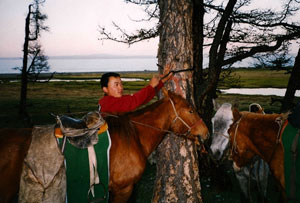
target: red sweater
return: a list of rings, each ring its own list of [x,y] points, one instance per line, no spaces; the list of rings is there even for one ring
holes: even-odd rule
[[[101,107],[101,112],[119,113],[132,111],[139,107],[140,106],[147,103],[154,97],[156,92],[160,90],[163,86],[163,83],[160,81],[156,88],[153,88],[153,87],[149,85],[132,95],[123,95],[122,97],[116,98],[118,97],[109,96],[105,96],[100,99],[98,103]]]

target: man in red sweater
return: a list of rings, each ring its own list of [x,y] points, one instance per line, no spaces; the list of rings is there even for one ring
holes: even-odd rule
[[[158,76],[153,76],[148,85],[139,91],[132,95],[123,95],[123,87],[121,79],[119,73],[110,72],[102,75],[101,80],[101,87],[105,94],[98,102],[101,107],[100,112],[119,113],[132,111],[136,109],[140,106],[147,103],[154,97],[156,92],[157,92],[163,87],[163,83],[172,77],[172,73],[165,78],[161,80]]]

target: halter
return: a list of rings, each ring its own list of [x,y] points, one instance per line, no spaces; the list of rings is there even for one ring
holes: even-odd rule
[[[179,116],[176,110],[174,103],[171,99],[170,97],[169,100],[171,102],[172,106],[174,112],[176,117],[174,119],[172,122],[172,124],[176,122],[177,119],[181,121],[188,129],[188,133],[189,132],[191,131],[191,127]]]
[[[172,122],[171,126],[175,123],[177,119],[181,121],[188,129],[186,133],[182,134],[184,136],[188,138],[189,139],[193,140],[197,140],[197,139],[190,137],[190,135],[192,128],[196,126],[198,123],[203,122],[201,118],[197,121],[191,126],[188,125],[178,114],[175,107],[174,103],[170,97],[169,100],[172,105],[172,107],[176,117],[174,119]],[[178,133],[177,135],[179,135]]]
[[[239,120],[235,123],[236,125],[235,131],[234,138],[232,146],[231,153],[232,154],[233,150],[236,154],[237,153],[236,149],[238,148],[236,140],[238,128],[241,120],[243,116],[241,116]]]

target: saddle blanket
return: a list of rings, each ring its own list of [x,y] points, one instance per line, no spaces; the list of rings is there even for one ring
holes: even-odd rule
[[[295,163],[296,169],[296,175],[295,179],[291,180],[291,171],[293,164],[292,156],[291,151],[293,141],[299,129],[298,129],[294,127],[289,123],[288,123],[283,132],[282,137],[282,141],[284,148],[284,164],[285,184],[286,192],[288,199],[291,195],[291,185],[292,181],[295,181],[295,186],[296,192],[295,190],[296,198],[297,202],[300,202],[300,139],[298,139],[297,149],[296,164]]]
[[[100,183],[94,185],[94,197],[90,191],[90,175],[88,153],[88,149],[81,149],[77,148],[72,145],[67,141],[66,142],[64,154],[66,163],[67,189],[67,202],[70,203],[100,202],[108,202],[109,165],[109,152],[111,144],[110,136],[108,130],[98,135],[98,143],[94,145],[94,149],[96,154],[97,165],[97,169],[100,179]],[[59,140],[62,142],[62,139]]]

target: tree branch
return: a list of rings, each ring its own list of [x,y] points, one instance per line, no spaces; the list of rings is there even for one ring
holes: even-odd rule
[[[300,30],[295,32],[294,32],[284,36],[278,37],[276,44],[273,46],[263,45],[251,48],[250,51],[241,53],[241,55],[239,51],[238,55],[235,56],[228,59],[224,60],[222,64],[223,66],[226,65],[234,63],[238,61],[240,61],[246,58],[254,55],[258,53],[267,52],[273,51],[277,49],[281,46],[284,41],[289,40],[295,39],[300,37]]]

